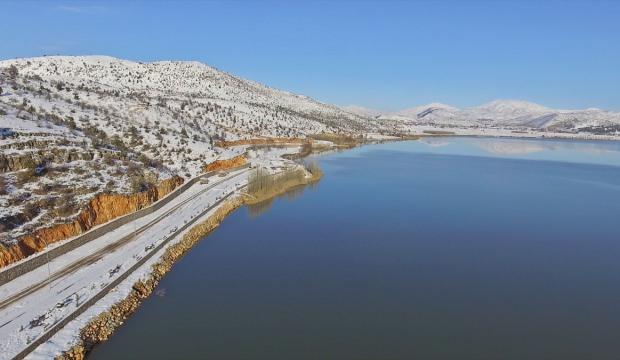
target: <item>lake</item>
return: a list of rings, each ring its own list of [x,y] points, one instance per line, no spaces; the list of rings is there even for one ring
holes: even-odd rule
[[[109,341],[95,348],[91,359],[449,359],[617,359],[620,355],[617,335],[620,328],[620,143],[558,140],[535,140],[445,137],[366,146],[348,151],[316,157],[326,175],[317,185],[259,208],[240,208],[174,266],[152,295]]]

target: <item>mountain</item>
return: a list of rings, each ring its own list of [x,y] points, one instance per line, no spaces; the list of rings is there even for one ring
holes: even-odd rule
[[[12,240],[44,225],[75,218],[76,214],[98,195],[132,196],[138,193],[159,194],[163,183],[166,189],[202,172],[206,163],[234,157],[244,152],[245,148],[227,148],[220,142],[261,138],[300,138],[323,133],[336,133],[353,136],[420,132],[420,125],[469,128],[534,129],[607,134],[620,132],[620,114],[597,109],[575,110],[556,110],[523,101],[499,100],[468,109],[460,109],[440,103],[433,103],[387,114],[360,107],[338,107],[240,78],[198,62],[166,61],[143,63],[102,56],[54,56],[0,61],[0,244],[10,244]]]
[[[137,193],[162,194],[162,185],[175,185],[202,172],[205,165],[219,159],[232,158],[246,149],[218,147],[218,141],[248,139],[263,137],[295,138],[322,133],[341,133],[355,136],[381,130],[381,124],[373,120],[303,96],[272,88],[234,76],[199,62],[165,61],[146,63],[129,61],[105,56],[55,56],[0,61],[0,244],[7,244],[39,227],[72,219],[94,199],[101,194],[132,196]]]
[[[541,105],[529,102],[516,100],[495,100],[473,108],[471,109],[480,112],[485,112],[499,114],[505,114],[511,117],[532,113],[544,113],[552,110]]]
[[[452,113],[459,110],[451,106],[440,103],[430,103],[425,105],[415,107],[402,110],[396,113],[397,115],[405,117],[416,118],[420,119],[428,116],[434,113],[443,113],[447,114]]]
[[[1,99],[6,106],[19,103],[36,111],[30,114],[33,119],[69,118],[81,129],[92,127],[104,133],[107,137],[118,136],[123,140],[136,139],[134,149],[166,164],[173,169],[196,174],[205,159],[219,156],[218,150],[213,147],[214,140],[232,140],[255,137],[300,137],[323,132],[342,132],[356,134],[375,129],[377,124],[367,118],[342,110],[335,106],[321,103],[305,96],[293,94],[239,78],[198,62],[165,61],[148,63],[135,62],[104,56],[54,56],[0,61],[0,70],[14,67],[19,75],[14,84],[10,85],[7,75],[1,87],[8,90]]]
[[[361,116],[370,118],[374,118],[379,116],[383,113],[381,111],[373,109],[355,105],[349,105],[345,106],[341,106],[340,108],[348,112]]]
[[[548,108],[538,104],[515,100],[496,100],[479,106],[463,109],[459,109],[445,104],[435,103],[419,106],[392,113],[380,115],[378,119],[402,121],[412,125],[436,125],[441,126],[514,128],[546,130],[573,132],[590,132],[600,134],[612,134],[620,131],[620,113],[591,108],[583,110],[560,110]]]

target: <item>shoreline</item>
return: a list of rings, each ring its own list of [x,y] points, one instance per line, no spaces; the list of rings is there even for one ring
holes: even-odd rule
[[[257,199],[251,199],[241,193],[232,194],[233,199],[227,201],[214,210],[215,212],[206,218],[187,230],[181,237],[164,249],[164,254],[157,257],[156,262],[150,269],[139,269],[131,274],[147,271],[147,276],[141,275],[141,279],[129,285],[130,291],[122,299],[95,315],[90,314],[90,319],[86,321],[86,325],[79,329],[78,343],[63,351],[55,358],[60,359],[84,359],[99,344],[105,341],[138,309],[142,302],[152,294],[159,282],[174,265],[181,258],[194,246],[216,229],[227,216],[243,205],[254,205],[274,199],[294,189],[318,182],[322,176],[307,176],[304,181],[289,183]],[[472,135],[455,134],[435,135],[424,134],[411,138],[364,139],[349,147],[334,146],[329,150],[322,148],[314,149],[301,157],[333,151],[341,151],[366,145],[381,143],[406,141],[437,137],[474,137],[497,138],[516,138],[540,140],[555,139],[550,137],[541,138],[510,136],[501,136],[488,134]],[[558,140],[573,141],[585,141],[586,139],[563,138]],[[107,297],[111,293],[105,293],[102,298]],[[97,308],[93,306],[88,309]]]
[[[220,225],[225,218],[243,205],[253,205],[272,200],[294,189],[316,183],[321,179],[322,174],[313,174],[299,181],[294,181],[284,184],[276,190],[263,194],[258,198],[252,199],[243,193],[236,195],[216,209],[214,213],[196,225],[187,230],[180,240],[167,247],[163,255],[159,256],[157,262],[151,268],[146,279],[137,281],[131,285],[131,291],[121,300],[113,304],[108,310],[101,312],[86,323],[80,330],[78,343],[55,357],[56,359],[71,360],[84,359],[98,345],[109,339],[122,324],[126,320],[138,310],[143,301],[151,295],[160,281],[173,267],[175,263]]]
[[[474,137],[512,138],[525,139],[554,139],[577,140],[600,141],[620,141],[620,134],[606,134],[574,133],[551,132],[537,131],[523,131],[504,129],[479,129],[457,128],[449,128],[450,130],[443,128],[435,128],[431,127],[427,128],[423,128],[415,129],[421,133],[412,133],[412,135],[423,137],[442,137],[451,136]],[[440,131],[451,132],[444,134],[432,134],[433,131]]]

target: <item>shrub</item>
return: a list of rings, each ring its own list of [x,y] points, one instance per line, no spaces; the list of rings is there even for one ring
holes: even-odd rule
[[[29,220],[33,219],[35,217],[39,214],[40,210],[39,206],[33,202],[28,202],[24,207],[23,213],[25,217]]]
[[[78,209],[73,194],[64,194],[60,199],[60,206],[56,207],[56,215],[59,217],[67,217],[72,215],[76,213]]]
[[[148,188],[148,182],[141,176],[140,176],[135,175],[130,177],[130,186],[132,193],[136,193],[144,191]]]
[[[8,76],[12,79],[14,79],[18,76],[19,72],[16,66],[15,65],[11,65],[7,70],[7,72]]]
[[[16,183],[20,186],[21,186],[32,181],[36,178],[35,170],[34,168],[30,168],[17,172],[16,175]]]
[[[6,179],[5,181],[4,177],[0,177],[0,195],[6,195],[8,193],[6,189]]]
[[[250,176],[248,183],[248,193],[252,195],[274,191],[276,191],[287,183],[294,181],[301,181],[304,177],[304,172],[298,169],[287,170],[279,174],[271,175],[265,168],[257,168]]]

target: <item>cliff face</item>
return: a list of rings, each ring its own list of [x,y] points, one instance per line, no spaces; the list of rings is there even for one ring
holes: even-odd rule
[[[121,216],[134,212],[147,206],[173,191],[176,187],[183,183],[183,179],[179,177],[174,177],[161,182],[156,186],[152,186],[145,191],[131,195],[109,194],[100,194],[91,200],[72,222],[54,225],[46,228],[42,228],[19,238],[15,244],[7,248],[0,248],[0,268],[27,257],[43,249],[48,245],[80,234],[96,226]]]
[[[205,172],[228,169],[239,166],[245,165],[247,162],[246,158],[242,155],[238,155],[230,159],[222,160],[217,160],[208,164],[203,167],[203,171]]]
[[[38,164],[45,163],[51,163],[64,164],[79,160],[93,160],[95,156],[95,152],[91,151],[81,151],[61,149],[54,149],[49,151],[41,151],[20,155],[10,155],[0,154],[0,172],[11,172],[33,167]]]

